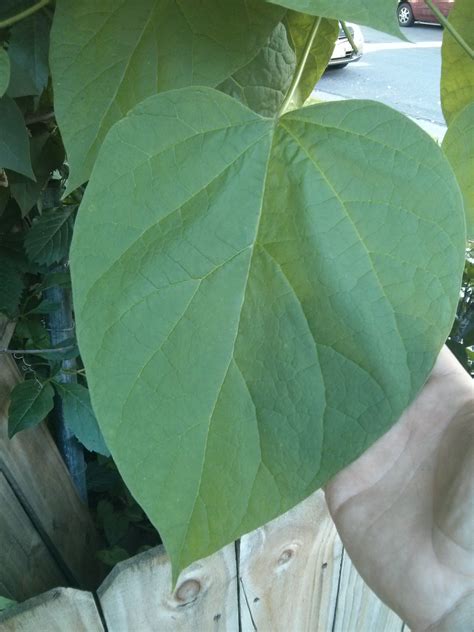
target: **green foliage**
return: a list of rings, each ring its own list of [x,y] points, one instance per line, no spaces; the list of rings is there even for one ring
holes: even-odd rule
[[[1,596],[0,597],[0,612],[5,610],[10,607],[14,606],[17,602],[8,598]]]
[[[9,256],[0,250],[0,313],[4,313],[12,317],[16,316],[20,302],[24,287],[23,280],[23,276],[19,270],[14,260]]]
[[[61,207],[43,213],[35,222],[25,238],[25,249],[28,256],[31,261],[41,264],[50,265],[64,259],[68,255],[72,232],[72,209],[66,209]]]
[[[105,444],[90,402],[90,398],[88,389],[81,385],[76,383],[64,383],[53,381],[54,387],[62,402],[64,417],[69,428],[79,440],[88,450],[93,451],[106,456],[110,454]]]
[[[284,14],[282,8],[256,0],[206,0],[202,2],[171,0],[126,0],[120,3],[110,0],[102,2],[99,14],[96,0],[58,0],[52,34],[51,67],[55,91],[55,110],[72,169],[68,185],[69,192],[88,179],[99,149],[109,128],[141,100],[159,91],[192,84],[216,86],[254,58]]]
[[[26,176],[34,180],[34,175],[31,166],[28,135],[24,123],[22,114],[15,101],[5,95],[0,100],[0,119],[2,126],[2,132],[0,138],[0,164],[3,169],[10,169]]]
[[[463,194],[466,217],[467,229],[469,238],[474,238],[474,102],[471,102],[453,118],[449,126],[442,145],[454,171]]]
[[[8,430],[8,434],[10,438],[20,431],[37,425],[44,420],[53,407],[54,391],[50,383],[46,382],[42,383],[33,379],[17,384],[12,391],[9,411]]]
[[[0,99],[4,95],[7,89],[10,79],[10,60],[7,52],[0,46]]]
[[[468,105],[474,101],[474,79],[473,60],[446,28],[443,35],[442,54],[441,102],[444,115],[447,122],[451,124],[452,119]],[[474,49],[474,3],[470,0],[457,0],[449,16],[449,21],[470,46]]]
[[[350,101],[318,105],[287,113],[278,121],[261,117],[213,89],[190,88],[148,98],[110,131],[100,153],[76,225],[71,261],[78,334],[96,409],[109,446],[131,490],[160,531],[176,571],[295,505],[355,458],[390,426],[423,384],[451,327],[463,265],[464,219],[457,184],[440,149],[422,130],[389,108],[370,102]],[[129,208],[148,209],[129,226]],[[417,176],[408,192],[403,183],[416,171]],[[176,486],[166,485],[172,467]],[[112,174],[108,167],[111,154],[117,166]],[[384,351],[389,347],[391,362],[387,367]],[[106,239],[113,220],[114,240]],[[232,505],[232,511],[222,515],[222,507]],[[342,379],[346,397],[339,397]],[[126,353],[127,371],[120,364]],[[428,315],[435,308],[435,322]]]
[[[400,31],[396,17],[397,0],[376,0],[366,1],[342,0],[279,0],[278,4],[294,10],[311,15],[354,22],[360,24],[366,25],[404,39]]]

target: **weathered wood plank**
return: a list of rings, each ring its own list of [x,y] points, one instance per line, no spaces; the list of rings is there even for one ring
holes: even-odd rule
[[[41,595],[9,609],[0,614],[0,632],[105,632],[92,593],[68,588],[57,588],[49,591]]]
[[[242,632],[289,632],[330,632],[335,612],[339,573],[341,564],[342,545],[328,512],[322,492],[318,491],[292,510],[261,528],[242,538],[240,548],[240,563],[239,567]]]
[[[402,620],[375,595],[362,579],[353,565],[345,550],[343,558],[333,632],[346,632],[350,630],[357,630],[357,632],[401,632],[403,625]]]
[[[94,551],[97,547],[97,534],[89,513],[76,493],[64,464],[53,440],[44,424],[17,434],[13,439],[9,440],[7,432],[7,413],[10,391],[21,378],[14,361],[9,355],[0,353],[0,469],[49,549],[64,561],[70,581],[87,588],[95,588],[103,576],[101,566],[95,558]],[[7,327],[4,317],[0,315],[0,348],[6,347],[11,333],[11,326]],[[0,559],[0,581],[3,581],[1,558]]]
[[[170,562],[162,547],[158,547],[117,565],[99,589],[98,594],[106,623],[110,632],[202,632],[239,632],[238,619],[235,550],[232,544],[212,556],[192,565],[180,575],[175,590],[172,591]]]
[[[1,565],[0,575],[2,579],[0,583],[6,591],[3,595],[7,595],[16,600],[25,600],[46,589],[67,583],[66,579],[47,549],[15,496],[3,474],[0,471],[0,502],[1,512],[0,527]]]

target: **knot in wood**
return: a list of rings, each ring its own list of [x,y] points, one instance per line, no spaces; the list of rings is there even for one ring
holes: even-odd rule
[[[195,579],[188,579],[181,584],[177,589],[175,595],[176,600],[182,605],[188,604],[196,599],[201,589],[201,585],[199,581]]]

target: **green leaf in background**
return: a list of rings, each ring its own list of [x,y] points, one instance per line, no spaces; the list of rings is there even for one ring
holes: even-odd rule
[[[423,385],[448,334],[455,311],[463,266],[465,235],[462,202],[457,183],[439,146],[414,123],[386,106],[366,101],[347,101],[311,106],[286,114],[278,121],[261,117],[224,94],[208,88],[188,88],[150,97],[112,128],[102,148],[78,216],[71,253],[71,268],[79,341],[95,411],[108,446],[129,489],[160,532],[172,561],[175,578],[181,569],[291,508],[357,457],[388,429]]]
[[[2,596],[0,596],[0,612],[5,610],[10,607],[14,606],[17,602],[15,601]]]
[[[321,77],[331,57],[339,32],[339,24],[337,20],[331,20],[323,18],[318,28],[314,43],[310,50],[309,55],[292,101],[293,107],[301,107],[313,91],[316,84]],[[285,20],[292,45],[297,57],[297,63],[301,62],[307,40],[313,26],[316,17],[294,11],[289,11]]]
[[[53,407],[54,390],[48,382],[40,383],[34,379],[16,384],[11,393],[11,398],[8,413],[8,435],[10,439],[18,432],[37,425],[42,422]]]
[[[6,50],[0,45],[0,98],[4,95],[8,87],[10,79],[10,62],[8,54]]]
[[[19,174],[9,173],[9,178],[11,194],[16,201],[24,217],[38,201],[39,196],[50,178],[52,172],[63,164],[64,160],[64,150],[59,135],[45,131],[30,137],[30,150],[32,166],[37,181],[33,181]]]
[[[217,86],[230,75],[253,59],[285,13],[284,9],[256,0],[206,0],[198,3],[194,0],[128,0],[118,3],[114,0],[103,0],[98,11],[96,0],[57,0],[52,32],[50,59],[55,95],[55,111],[71,166],[69,192],[88,179],[99,149],[110,126],[146,97],[160,91],[192,84]]]
[[[3,96],[0,100],[0,168],[13,170],[26,176],[34,180],[34,174],[32,170],[30,156],[28,134],[21,111],[13,100],[7,96]]]
[[[465,213],[466,213],[467,235],[469,239],[474,239],[474,103],[469,103],[451,122],[443,141],[442,146],[451,164],[463,194]]]
[[[99,453],[108,456],[110,454],[106,446],[91,405],[89,393],[88,389],[81,385],[76,383],[62,383],[54,381],[54,387],[60,398],[61,398],[65,422],[68,427],[85,447],[87,450]]]
[[[449,125],[453,118],[470,103],[474,101],[474,61],[452,36],[446,28],[443,34],[443,41],[441,50],[442,58],[441,87],[441,103],[444,116]],[[449,16],[449,21],[471,48],[474,48],[474,2],[470,0],[456,0]]]
[[[368,26],[393,35],[401,39],[406,39],[400,31],[396,15],[397,0],[375,0],[365,1],[343,0],[273,0],[274,3],[302,13],[334,19],[347,21]]]
[[[267,43],[250,63],[240,69],[219,86],[218,89],[233,97],[256,112],[264,116],[272,116],[277,113],[289,88],[296,66],[296,55],[289,43],[286,27],[280,22],[271,35]]]
[[[23,274],[14,260],[6,254],[0,251],[0,313],[4,313],[10,316],[15,316],[18,309],[21,297],[24,289]]]
[[[46,211],[35,221],[26,236],[24,244],[27,255],[30,260],[36,263],[47,265],[60,262],[67,257],[72,235],[72,213],[71,209],[60,207],[61,208]]]
[[[48,63],[50,19],[44,12],[37,12],[31,16],[15,24],[11,29],[8,52],[11,64],[11,79],[8,91],[8,95],[15,98],[31,95],[40,95],[48,83],[49,68]]]

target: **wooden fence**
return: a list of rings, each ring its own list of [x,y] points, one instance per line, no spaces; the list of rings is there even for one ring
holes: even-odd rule
[[[181,574],[175,590],[171,592],[171,568],[163,547],[158,547],[117,565],[95,594],[68,588],[55,589],[4,612],[0,617],[1,632],[199,632],[391,632],[400,632],[404,629],[402,621],[379,600],[362,581],[344,551],[326,507],[322,493],[318,492],[290,512],[242,538],[239,546],[230,545],[211,557],[192,565]]]

